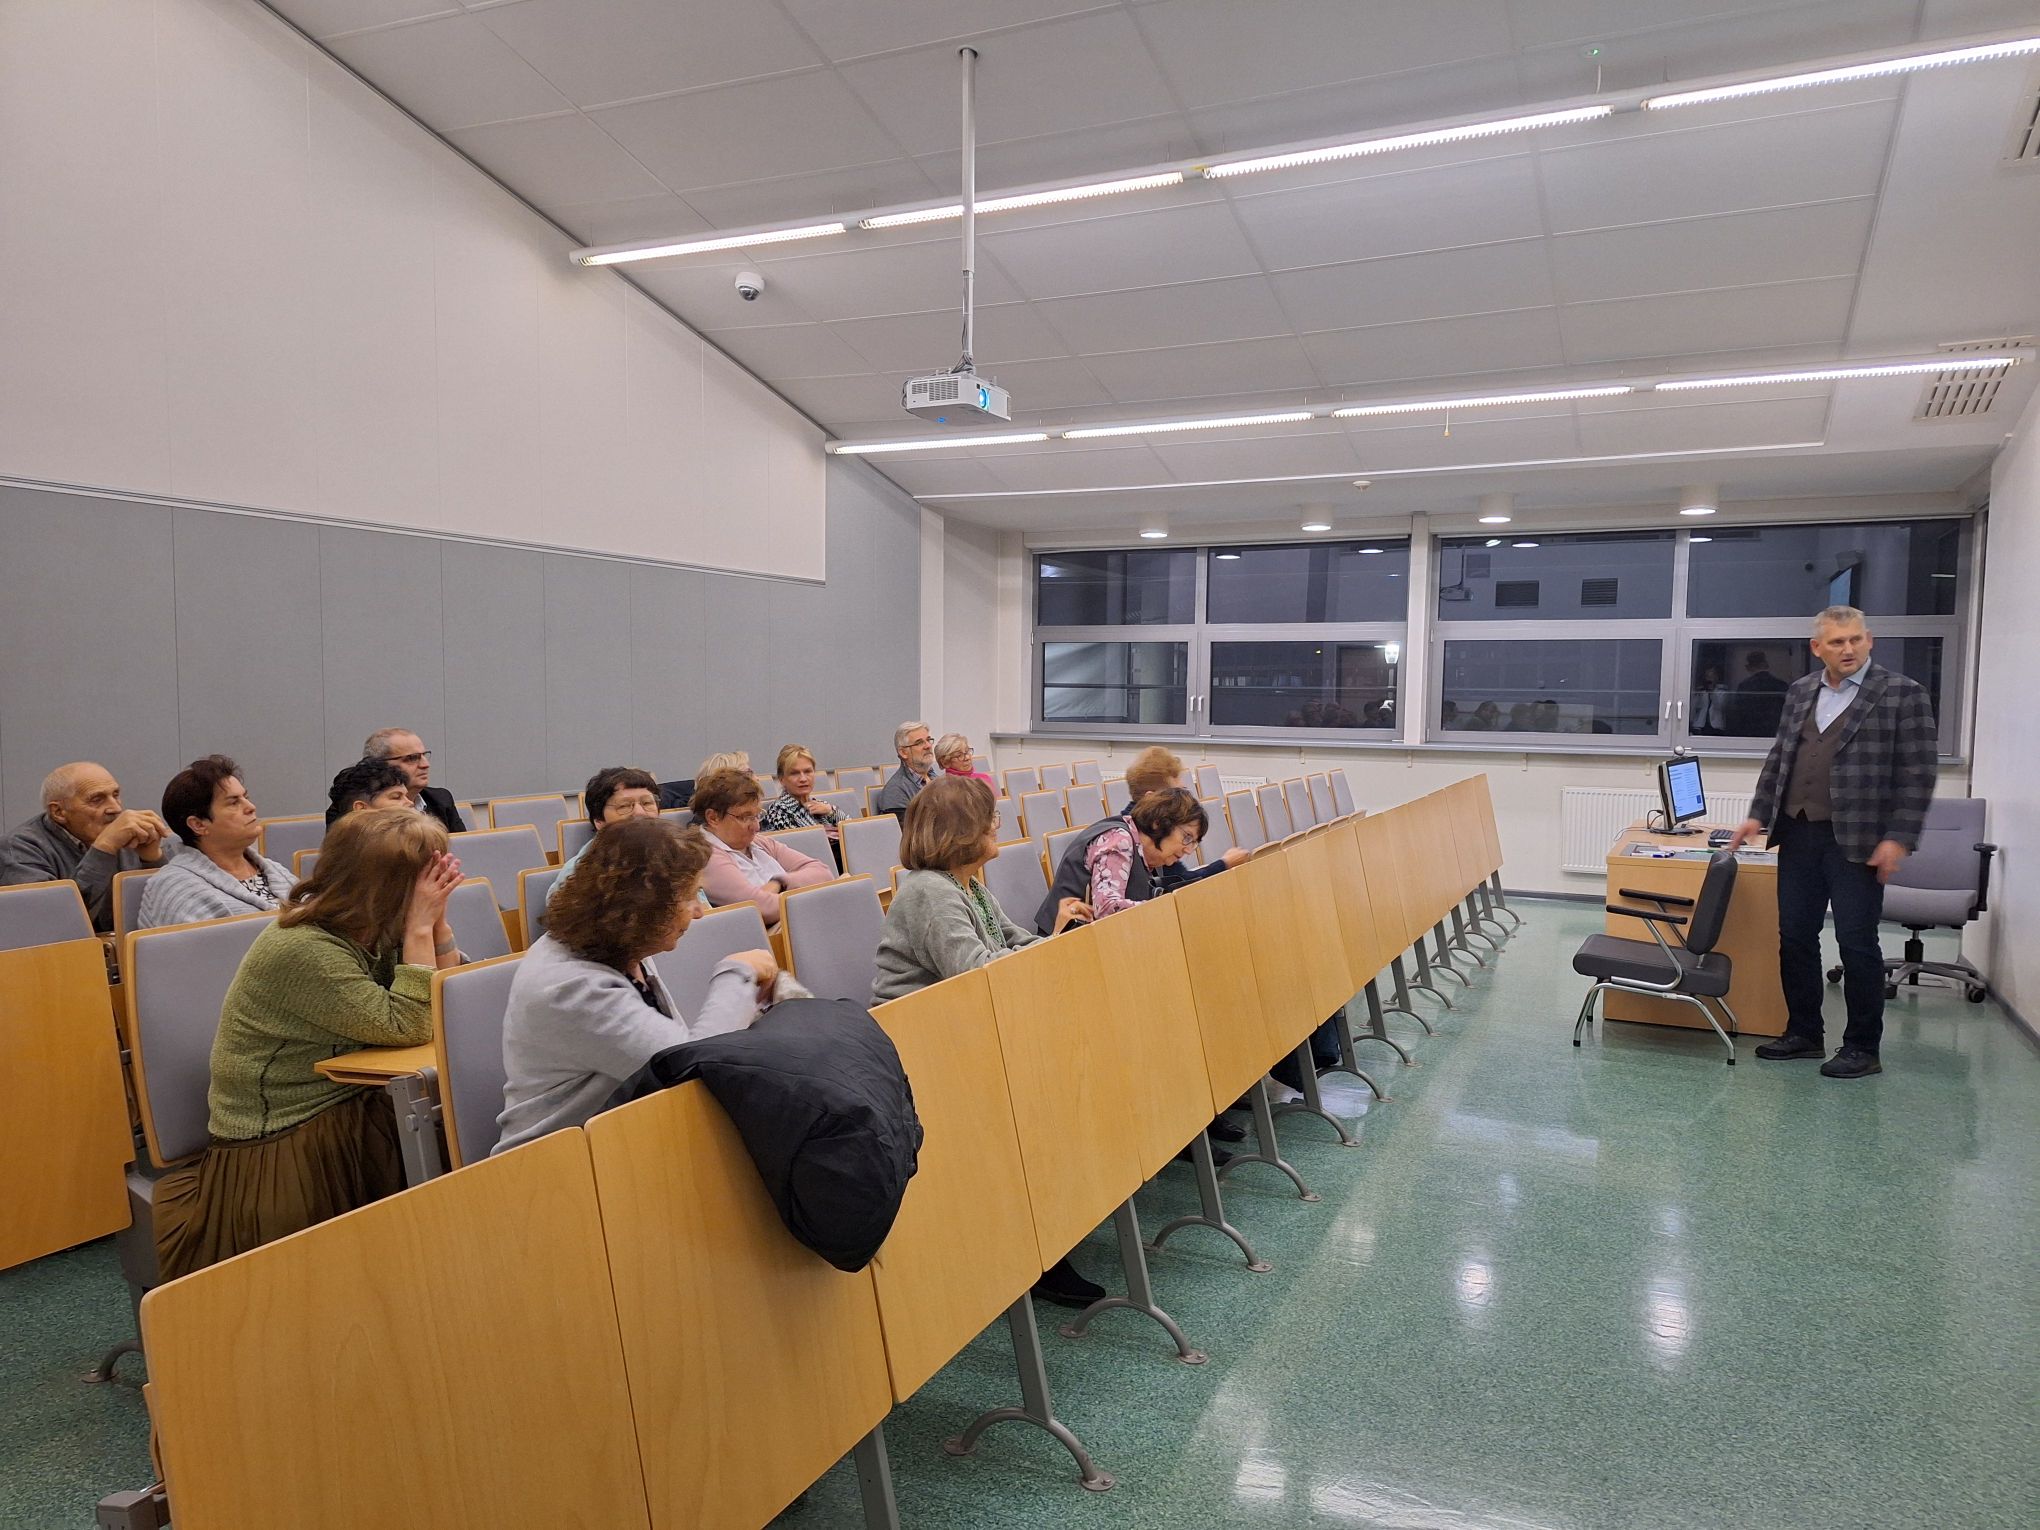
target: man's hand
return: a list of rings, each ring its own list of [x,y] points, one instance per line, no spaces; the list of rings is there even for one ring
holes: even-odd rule
[[[1732,834],[1725,848],[1732,852],[1741,848],[1749,840],[1762,837],[1765,826],[1757,819],[1747,819]]]
[[[1879,884],[1887,883],[1897,871],[1909,852],[1895,841],[1887,839],[1877,844],[1867,863],[1876,870]]]
[[[156,813],[145,809],[124,810],[93,842],[92,848],[107,854],[117,854],[121,849],[134,848],[143,859],[152,857],[169,831],[168,827]]]

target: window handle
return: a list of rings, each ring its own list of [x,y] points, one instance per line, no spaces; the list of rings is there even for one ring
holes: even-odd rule
[[[1672,703],[1668,700],[1663,703],[1661,715],[1661,720],[1669,720],[1671,716]]]
[[[1684,702],[1682,698],[1675,701],[1676,716],[1682,723],[1684,719]]]

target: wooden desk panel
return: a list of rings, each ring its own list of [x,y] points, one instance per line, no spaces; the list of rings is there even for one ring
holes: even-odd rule
[[[1118,1018],[1132,1084],[1130,1099],[1137,1126],[1137,1151],[1142,1179],[1152,1178],[1211,1121],[1209,1082],[1183,950],[1175,897],[1156,899],[1098,922],[1096,928],[1109,1011]]]
[[[1734,969],[1728,1001],[1740,1023],[1740,1034],[1768,1037],[1784,1033],[1786,1012],[1779,976],[1776,865],[1741,864],[1717,949],[1730,958]],[[1648,832],[1639,826],[1622,832],[1606,857],[1608,903],[1620,902],[1620,887],[1697,899],[1706,868],[1705,861],[1634,858],[1621,853],[1629,844],[1644,843],[1682,849],[1704,848],[1705,836],[1668,836]],[[1607,1019],[1706,1029],[1705,1024],[1691,1006],[1680,1002],[1610,991],[1604,996]],[[1606,917],[1605,932],[1627,939],[1651,941],[1649,929],[1642,921],[1611,915]],[[1677,944],[1668,930],[1667,941]]]
[[[355,1085],[378,1086],[393,1079],[415,1075],[437,1066],[437,1052],[432,1043],[406,1047],[367,1048],[314,1063],[315,1072],[335,1082]]]
[[[1290,1049],[1272,1035],[1267,1022],[1247,931],[1246,889],[1251,863],[1169,895],[1179,917],[1183,949],[1212,1096],[1212,1114],[1229,1106]]]
[[[764,1525],[883,1419],[892,1401],[871,1270],[840,1273],[786,1232],[734,1125],[703,1084],[695,1081],[603,1114],[586,1128],[610,1270],[653,1530]]]
[[[9,1100],[0,1113],[0,1170],[14,1187],[0,1222],[0,1270],[121,1230],[131,1221],[124,1170],[134,1155],[118,1043],[106,1013],[107,982],[103,948],[95,937],[0,952],[0,1077],[10,1081]]]

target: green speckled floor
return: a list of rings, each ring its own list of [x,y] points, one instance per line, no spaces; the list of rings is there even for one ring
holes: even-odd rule
[[[1158,1329],[1126,1312],[1106,1316],[1082,1342],[1055,1336],[1056,1310],[1040,1308],[1058,1409],[1120,1485],[1098,1497],[1077,1489],[1062,1451],[1027,1426],[1000,1425],[970,1461],[944,1458],[938,1446],[978,1409],[1015,1399],[1004,1325],[992,1330],[894,1415],[887,1428],[903,1522],[911,1527],[1385,1526],[1400,1530],[1762,1530],[1766,1527],[2029,1527],[2040,1519],[2040,1329],[2033,1289],[2040,1272],[2040,1056],[1996,1011],[1936,992],[1892,1005],[1880,1078],[1824,1081],[1811,1063],[1723,1065],[1713,1038],[1615,1025],[1577,1053],[1565,1042],[1580,989],[1567,959],[1600,918],[1590,906],[1524,902],[1531,925],[1430,1037],[1395,1020],[1421,1066],[1377,1069],[1395,1099],[1363,1114],[1358,1149],[1338,1148],[1320,1124],[1285,1117],[1283,1147],[1325,1198],[1305,1205],[1270,1172],[1249,1168],[1228,1186],[1232,1216],[1277,1268],[1252,1276],[1217,1236],[1190,1230],[1152,1262],[1159,1298],[1212,1358],[1202,1369],[1175,1365]],[[144,1426],[133,1377],[110,1389],[75,1382],[124,1308],[110,1247],[101,1244],[0,1278],[0,1526],[87,1527],[97,1493],[145,1478]],[[784,1522],[795,1527],[856,1526],[855,1481],[838,1468]],[[1171,1170],[1139,1203],[1149,1231],[1193,1202],[1186,1170]],[[1112,1268],[1103,1232],[1079,1256],[1095,1275]],[[1339,1090],[1340,1107],[1358,1113],[1365,1092]]]

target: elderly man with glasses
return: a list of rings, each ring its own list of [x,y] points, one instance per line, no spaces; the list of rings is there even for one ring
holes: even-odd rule
[[[925,721],[909,721],[901,724],[894,732],[894,746],[900,765],[882,788],[876,804],[877,812],[902,818],[908,805],[928,783],[935,773],[935,736]]]
[[[464,832],[467,828],[450,793],[429,784],[431,752],[415,732],[400,728],[383,728],[371,734],[363,745],[363,759],[387,761],[403,773],[409,786],[410,807],[436,818],[450,833]]]

